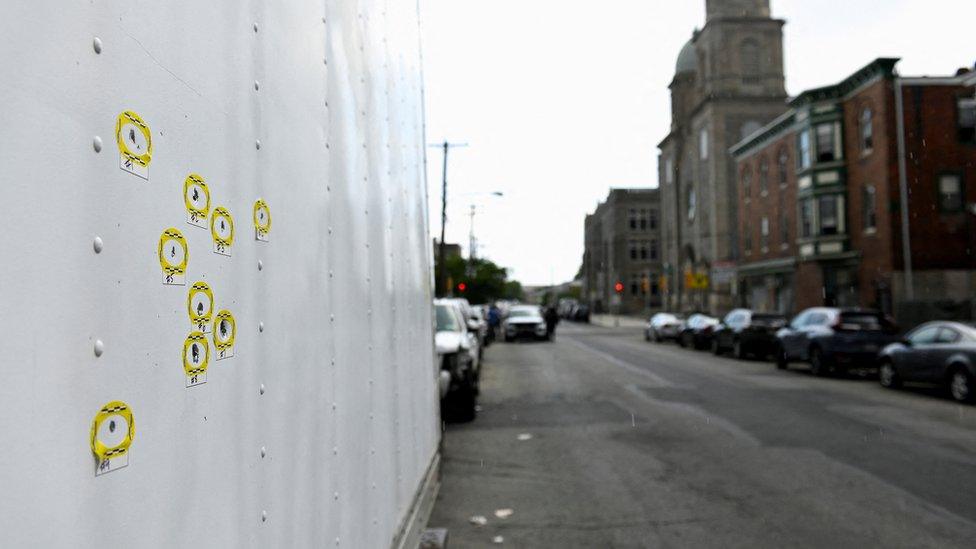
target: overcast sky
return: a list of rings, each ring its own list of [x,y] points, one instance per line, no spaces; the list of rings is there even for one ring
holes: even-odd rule
[[[514,277],[527,285],[557,283],[573,278],[580,264],[583,247],[583,221],[612,187],[656,187],[656,145],[666,136],[670,123],[669,85],[679,49],[704,22],[704,0],[421,0],[428,142],[465,141],[470,147],[450,151],[447,242],[468,243],[470,204],[479,206],[474,225],[481,255],[511,269]],[[975,0],[773,0],[773,16],[788,20],[784,30],[787,90],[791,94],[841,80],[876,57],[902,57],[899,69],[902,75],[949,74],[976,61],[974,37]],[[428,182],[432,236],[440,236],[441,152],[428,148]],[[504,192],[503,199],[477,193]]]

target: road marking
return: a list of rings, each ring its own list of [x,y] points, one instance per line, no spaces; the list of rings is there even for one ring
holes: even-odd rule
[[[572,338],[566,338],[570,343],[587,351],[603,359],[612,364],[636,374],[643,376],[651,380],[657,387],[661,388],[674,387],[673,383],[645,369],[623,360]]]

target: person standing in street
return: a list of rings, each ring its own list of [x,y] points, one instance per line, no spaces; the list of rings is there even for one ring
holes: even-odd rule
[[[500,311],[496,304],[492,303],[489,307],[487,315],[488,319],[488,339],[493,342],[495,339],[497,331],[500,325],[501,316]]]
[[[555,330],[559,320],[558,315],[554,306],[549,306],[545,309],[544,318],[546,325],[547,335],[547,339],[552,340],[555,338]]]

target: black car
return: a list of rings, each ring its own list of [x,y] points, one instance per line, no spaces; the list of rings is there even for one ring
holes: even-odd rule
[[[764,358],[774,354],[777,348],[776,332],[787,324],[785,316],[779,314],[757,313],[747,309],[736,309],[727,314],[720,325],[715,330],[712,337],[712,350],[714,354],[719,355],[729,350],[736,358],[741,359],[751,356]]]
[[[819,376],[856,369],[876,369],[878,354],[888,344],[898,341],[897,328],[891,320],[880,312],[872,310],[822,307],[806,309],[776,334],[778,342],[776,363],[778,368],[785,369],[791,361],[809,361],[812,374]]]
[[[696,349],[705,349],[710,348],[712,333],[719,323],[718,319],[702,314],[692,314],[684,323],[678,336],[677,341],[681,347],[688,347]]]
[[[933,321],[919,326],[907,334],[903,341],[887,346],[880,354],[879,379],[881,385],[890,388],[899,388],[903,382],[920,382],[944,385],[953,399],[960,402],[972,402],[976,396],[974,381],[976,377],[976,329],[972,326],[954,322]]]

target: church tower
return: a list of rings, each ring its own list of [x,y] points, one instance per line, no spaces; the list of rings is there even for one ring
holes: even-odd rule
[[[787,110],[782,31],[785,21],[771,17],[769,0],[706,0],[706,18],[704,26],[695,32],[679,54],[672,84],[672,130],[660,145],[660,171],[665,269],[667,278],[667,307],[676,310],[708,310],[715,314],[733,307],[732,272],[735,266],[738,235],[737,204],[738,177],[728,149]],[[708,275],[708,287],[684,287],[689,274]]]

